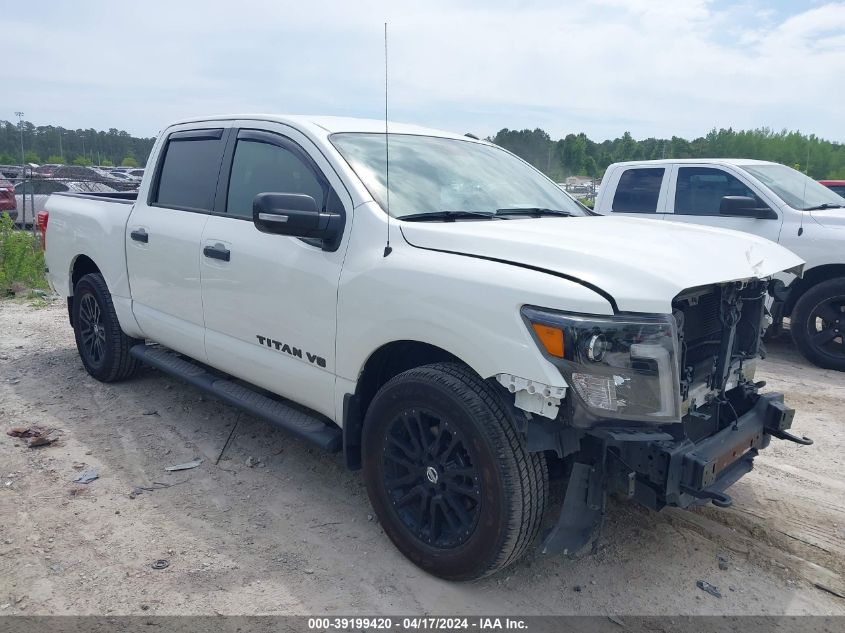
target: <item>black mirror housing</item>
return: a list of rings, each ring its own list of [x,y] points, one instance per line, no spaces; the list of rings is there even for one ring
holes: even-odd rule
[[[262,232],[305,238],[321,239],[328,243],[333,243],[339,236],[342,220],[341,215],[334,213],[324,213],[320,211],[314,198],[308,195],[300,194],[266,192],[256,195],[253,201],[253,222],[256,228]]]
[[[766,206],[760,207],[758,201],[754,198],[747,196],[725,196],[721,198],[719,211],[720,215],[735,217],[747,217],[759,219],[776,219],[778,216],[773,210]]]

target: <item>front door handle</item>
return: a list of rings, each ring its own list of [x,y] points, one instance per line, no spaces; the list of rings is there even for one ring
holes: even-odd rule
[[[204,256],[214,259],[230,262],[230,251],[221,245],[219,244],[214,246],[205,246],[203,250]]]
[[[149,237],[146,231],[142,228],[134,230],[129,234],[132,240],[144,243],[148,243]]]

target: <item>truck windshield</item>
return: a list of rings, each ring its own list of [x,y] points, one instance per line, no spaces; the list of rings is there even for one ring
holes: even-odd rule
[[[494,146],[468,141],[439,137],[403,134],[389,134],[390,215],[397,218],[447,212],[462,212],[466,219],[482,219],[482,215],[494,215],[501,210],[538,210],[567,212],[553,214],[561,217],[589,215],[586,211],[538,171],[507,152]],[[387,208],[385,161],[385,135],[373,133],[336,133],[331,136],[332,142],[383,209]],[[550,217],[552,213],[527,213],[518,217]]]
[[[792,168],[777,164],[750,164],[739,166],[758,179],[790,206],[795,209],[804,210],[821,210],[831,208],[839,208],[845,204],[841,197],[823,185]]]

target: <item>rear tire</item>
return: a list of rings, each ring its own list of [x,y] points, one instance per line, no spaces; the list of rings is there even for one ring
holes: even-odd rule
[[[114,382],[130,378],[138,366],[138,361],[129,355],[129,348],[144,341],[127,336],[121,329],[108,288],[102,275],[96,272],[82,277],[75,285],[72,309],[72,315],[76,344],[84,367],[91,376],[103,382]]]
[[[796,345],[802,354],[815,365],[824,368],[845,371],[845,278],[835,278],[820,283],[807,290],[796,302],[791,315],[791,330]]]
[[[391,379],[378,391],[367,412],[362,439],[363,473],[371,503],[389,538],[404,555],[427,572],[448,580],[473,580],[493,573],[518,560],[538,533],[548,496],[548,476],[544,454],[528,452],[515,426],[511,410],[492,386],[460,364],[443,363],[414,368]]]

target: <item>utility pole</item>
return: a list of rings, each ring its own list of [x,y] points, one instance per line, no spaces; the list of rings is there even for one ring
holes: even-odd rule
[[[62,146],[62,142],[63,132],[61,128],[58,129],[59,135],[59,155],[63,160],[64,158],[63,150]]]
[[[19,119],[20,146],[21,148],[21,165],[25,172],[25,157],[23,139],[23,122],[24,112],[16,111],[15,114]]]
[[[21,145],[21,180],[24,184],[22,186],[22,195],[21,224],[22,228],[26,226],[26,184],[26,169],[24,148],[23,141],[23,122],[24,112],[16,111],[15,114],[19,119],[20,147]]]

